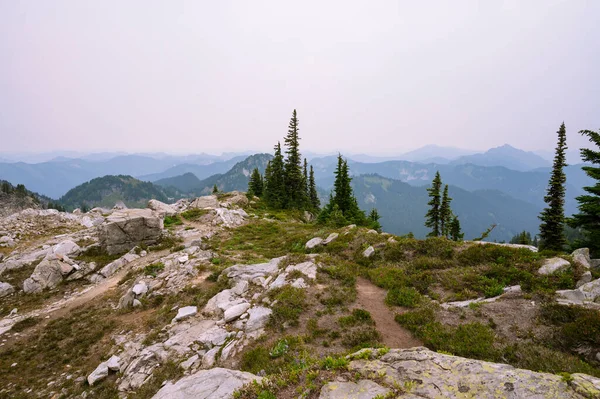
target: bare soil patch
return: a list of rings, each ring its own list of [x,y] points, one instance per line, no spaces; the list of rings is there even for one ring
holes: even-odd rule
[[[396,313],[401,313],[405,310],[401,308],[391,308],[385,304],[386,291],[376,286],[369,281],[363,278],[357,278],[357,299],[352,308],[362,308],[370,313],[376,324],[376,328],[380,333],[384,344],[391,348],[409,348],[423,345],[421,341],[412,336],[410,332],[399,325],[394,319]]]

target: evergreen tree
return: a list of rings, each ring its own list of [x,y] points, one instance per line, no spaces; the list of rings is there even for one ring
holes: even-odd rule
[[[294,109],[293,114],[288,127],[288,133],[284,140],[286,148],[286,153],[287,157],[285,161],[285,186],[286,192],[284,206],[291,209],[303,209],[307,204],[307,200],[301,163],[302,161],[299,149],[299,123],[296,110]]]
[[[566,176],[564,170],[566,165],[565,150],[567,149],[566,140],[566,129],[563,121],[558,132],[558,141],[555,154],[552,173],[550,178],[548,190],[544,200],[548,205],[542,212],[539,217],[542,222],[540,226],[540,236],[542,247],[546,249],[557,250],[562,250],[566,243],[566,239],[564,233],[565,218],[564,213],[564,204]]]
[[[514,236],[510,241],[511,244],[515,244],[530,245],[532,244],[532,238],[530,233],[526,231],[524,231]]]
[[[381,231],[381,224],[379,223],[379,219],[381,218],[376,208],[373,208],[369,214],[368,219],[370,220],[372,228],[378,231]]]
[[[259,168],[255,168],[250,178],[248,186],[248,192],[259,197],[262,197],[263,193],[263,178],[258,169]]]
[[[440,228],[441,226],[441,214],[440,216],[441,200],[440,190],[442,184],[441,177],[438,170],[433,180],[431,188],[428,188],[427,190],[431,199],[428,203],[430,208],[426,215],[426,219],[425,226],[430,228],[433,230],[427,235],[430,237],[436,237],[440,236],[441,232]]]
[[[317,191],[315,181],[314,175],[314,171],[312,166],[312,164],[310,168],[309,181],[309,197],[311,205],[312,210],[316,212],[320,209],[320,202]]]
[[[453,216],[453,217],[449,224],[449,234],[450,238],[454,241],[462,241],[465,234],[461,232],[461,227],[460,222],[457,216]]]
[[[583,246],[587,246],[595,257],[600,255],[600,167],[596,166],[583,166],[582,168],[590,178],[596,180],[596,183],[592,186],[583,187],[587,194],[577,197],[579,213],[574,215],[569,221],[570,225],[575,228],[581,228],[584,238],[576,244]],[[600,151],[584,148],[581,151],[581,156],[584,161],[596,165],[600,165]],[[596,132],[588,130],[583,130],[578,133],[588,137],[588,140],[600,148],[600,131]]]
[[[335,171],[334,192],[330,197],[329,203],[323,209],[318,219],[321,222],[326,222],[333,218],[335,211],[339,212],[347,222],[365,226],[370,223],[365,214],[359,207],[356,199],[353,194],[347,163],[339,153],[338,158],[338,164]],[[341,223],[341,218],[336,215],[337,224]]]
[[[10,194],[12,191],[12,186],[9,182],[5,181],[3,181],[1,187],[1,191],[6,194]]]
[[[21,197],[25,197],[27,195],[27,191],[25,186],[22,184],[17,184],[16,188],[15,189],[16,194]]]
[[[214,195],[218,194],[219,191],[217,186],[218,185],[214,184],[212,192],[212,194],[216,194]]]
[[[268,206],[275,209],[280,209],[284,207],[286,198],[285,175],[283,154],[282,155],[280,142],[274,148],[275,152],[274,157],[268,164],[265,172],[264,193],[265,200]]]
[[[306,198],[310,200],[309,182],[308,169],[307,159],[305,157],[304,159],[303,175],[303,179],[305,194]]]
[[[452,218],[453,214],[449,203],[453,200],[448,196],[448,185],[445,185],[442,197],[439,214],[440,218],[439,220],[440,230],[441,236],[448,237],[450,233],[450,224],[453,220]]]

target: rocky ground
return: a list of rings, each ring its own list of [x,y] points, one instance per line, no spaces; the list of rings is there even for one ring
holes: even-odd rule
[[[559,398],[600,398],[600,319],[596,309],[600,286],[594,262],[584,249],[571,254],[537,254],[533,248],[456,243],[435,239],[421,241],[358,228],[314,225],[305,214],[267,211],[258,199],[250,203],[243,193],[231,193],[168,205],[152,200],[146,209],[94,209],[85,214],[29,209],[0,219],[0,398],[386,398]]]

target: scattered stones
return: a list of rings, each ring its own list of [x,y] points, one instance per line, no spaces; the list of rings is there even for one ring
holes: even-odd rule
[[[144,281],[141,281],[133,286],[132,290],[135,295],[137,296],[141,296],[145,295],[148,291],[148,287]]]
[[[106,362],[101,362],[97,367],[87,378],[88,383],[92,386],[97,382],[102,380],[107,377],[109,372],[109,368]]]
[[[326,245],[332,242],[338,238],[339,234],[340,233],[332,233],[321,243],[324,245]]]
[[[121,360],[119,356],[113,355],[106,362],[106,364],[109,370],[117,372],[120,370],[120,362]]]
[[[69,273],[74,268],[70,265],[62,261],[62,258],[55,255],[49,255],[38,264],[29,278],[24,281],[23,286],[23,291],[26,293],[36,293],[48,288],[54,288],[63,280],[63,276]]]
[[[586,284],[592,281],[593,278],[591,273],[588,269],[588,271],[584,272],[581,277],[577,282],[576,284],[576,288],[578,288],[585,284]]]
[[[208,195],[210,196],[205,196],[196,198],[189,206],[191,208],[198,208],[202,209],[209,208],[217,208],[219,205],[218,199],[216,195]]]
[[[197,313],[197,307],[195,306],[187,306],[178,309],[178,312],[173,321],[179,321],[194,315]]]
[[[554,258],[546,259],[543,265],[538,269],[537,273],[541,275],[550,275],[567,270],[572,265],[566,260],[561,258],[555,257]]]
[[[246,302],[245,303],[241,303],[237,305],[233,306],[228,309],[224,311],[224,315],[223,317],[226,323],[230,322],[238,318],[250,308],[250,304]]]
[[[558,297],[557,299],[559,303],[579,305],[593,305],[600,296],[600,278],[584,284],[573,290],[560,290],[556,292]]]
[[[107,218],[106,223],[102,224],[99,229],[100,244],[105,251],[110,255],[124,252],[129,250],[140,244],[149,245],[157,243],[161,236],[163,227],[163,219],[150,209],[128,209],[116,211]]]
[[[305,244],[305,248],[308,249],[313,249],[317,247],[318,246],[322,245],[323,239],[319,237],[315,237],[310,240]]]
[[[588,248],[580,248],[574,251],[573,250],[572,256],[575,262],[576,262],[588,269],[591,268],[591,260],[589,250]]]
[[[7,296],[13,293],[15,290],[13,286],[11,284],[3,282],[0,282],[0,298]]]
[[[243,209],[238,209],[232,210],[224,208],[216,208],[216,219],[212,222],[218,225],[221,224],[227,227],[236,227],[242,225],[245,221],[248,215]]]
[[[65,240],[56,245],[52,248],[52,252],[56,255],[63,256],[70,256],[79,253],[81,249],[76,243],[70,240]]]
[[[246,332],[250,333],[261,329],[265,327],[269,320],[272,313],[272,310],[269,308],[261,306],[250,308],[247,312],[249,315],[249,317],[245,327]]]
[[[220,368],[215,368],[208,370],[202,370],[181,379],[175,383],[169,382],[157,392],[153,399],[229,399],[233,398],[233,392],[252,381],[261,382],[262,378],[246,372],[239,371]]]
[[[147,207],[150,209],[156,212],[159,216],[159,217],[163,218],[166,216],[173,216],[177,214],[177,210],[170,205],[164,203],[160,201],[153,199],[152,199],[148,202]]]
[[[370,258],[375,252],[375,248],[374,250],[373,246],[369,246],[363,253],[362,255],[367,258]]]

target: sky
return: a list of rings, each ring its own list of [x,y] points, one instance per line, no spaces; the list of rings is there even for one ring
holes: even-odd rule
[[[284,137],[293,108],[298,111],[302,149],[310,151],[385,154],[400,153],[429,144],[482,150],[507,143],[525,150],[553,150],[559,125],[565,121],[570,149],[589,145],[576,131],[600,129],[600,1],[593,1],[324,1],[227,1],[73,0],[33,1],[0,0],[0,151],[160,151],[178,153],[267,150]]]

